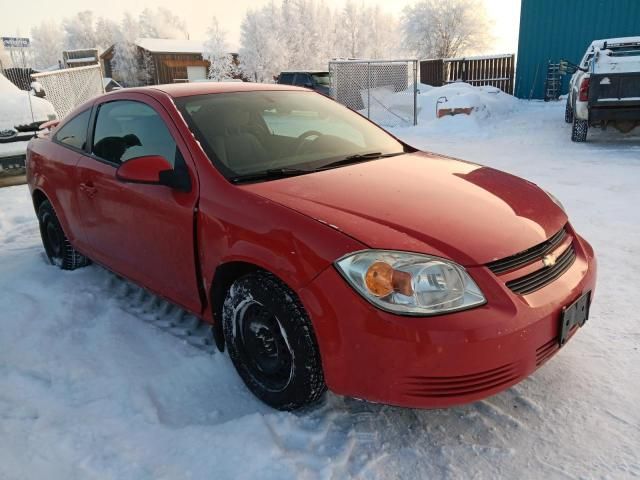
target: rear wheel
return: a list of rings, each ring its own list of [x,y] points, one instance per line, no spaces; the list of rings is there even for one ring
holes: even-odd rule
[[[579,120],[574,118],[573,121],[571,140],[575,142],[585,142],[587,138],[588,128],[588,121],[584,120]]]
[[[257,272],[242,277],[234,282],[226,296],[223,309],[223,329],[226,343],[231,360],[242,379],[253,394],[272,407],[281,410],[293,410],[317,401],[326,390],[318,346],[308,315],[294,293],[274,276],[265,272]]]
[[[48,200],[44,200],[40,205],[37,213],[42,241],[48,258],[52,264],[56,265],[64,270],[72,270],[86,266],[90,263],[89,259],[78,252],[72,247],[63,230],[52,206]]]
[[[565,122],[568,123],[572,123],[573,121],[573,109],[571,105],[569,97],[567,97],[566,105],[565,110]]]

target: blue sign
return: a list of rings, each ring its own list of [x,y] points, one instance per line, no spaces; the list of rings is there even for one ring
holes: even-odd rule
[[[26,48],[30,46],[30,39],[21,37],[2,37],[3,46],[6,48]]]

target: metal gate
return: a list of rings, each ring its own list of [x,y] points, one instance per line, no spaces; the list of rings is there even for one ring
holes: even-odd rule
[[[418,60],[335,60],[328,63],[331,82],[331,95],[335,100],[364,115],[379,125],[389,127],[417,125]]]

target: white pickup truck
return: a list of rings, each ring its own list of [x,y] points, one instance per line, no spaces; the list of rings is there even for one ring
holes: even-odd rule
[[[640,124],[640,37],[628,37],[592,41],[571,79],[565,114],[565,122],[573,124],[571,139],[576,142],[586,142],[589,127],[598,127],[606,129],[610,124],[623,133],[628,133]]]

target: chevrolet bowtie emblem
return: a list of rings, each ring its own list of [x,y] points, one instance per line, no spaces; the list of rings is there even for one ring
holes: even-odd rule
[[[548,254],[543,257],[542,262],[545,267],[550,267],[555,265],[557,260],[556,256],[552,254]]]

